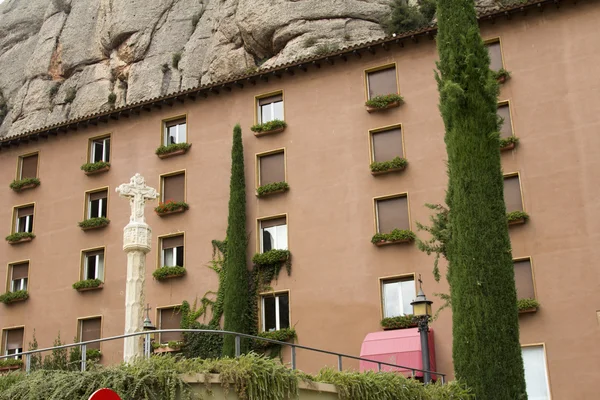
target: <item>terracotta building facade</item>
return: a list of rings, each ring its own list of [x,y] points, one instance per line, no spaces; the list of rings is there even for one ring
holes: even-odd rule
[[[0,253],[0,275],[6,292],[27,291],[28,299],[0,306],[1,354],[24,352],[35,334],[41,348],[51,346],[58,332],[66,342],[123,334],[126,256],[122,249],[122,228],[128,223],[129,203],[116,195],[115,188],[138,172],[161,193],[160,201],[187,202],[187,211],[158,215],[147,205],[147,222],[153,228],[152,249],[147,257],[146,299],[152,308],[151,319],[160,328],[179,327],[172,308],[217,289],[218,277],[207,266],[213,255],[211,240],[225,238],[233,125],[242,124],[247,193],[248,256],[271,249],[288,249],[294,257],[290,276],[283,272],[259,301],[259,331],[295,327],[299,344],[358,356],[366,334],[382,331],[381,319],[410,313],[419,274],[428,297],[441,304],[433,293],[448,293],[446,281],[435,282],[432,275],[433,257],[420,252],[412,242],[372,243],[374,234],[409,230],[424,238],[416,223],[428,223],[431,212],[424,204],[443,202],[447,182],[443,125],[438,109],[438,94],[433,72],[437,58],[435,42],[424,33],[418,37],[384,41],[336,56],[328,57],[217,85],[197,95],[174,96],[126,109],[120,115],[94,116],[79,124],[37,131],[34,135],[2,139],[0,154],[3,193],[0,197],[0,223],[7,235],[27,231],[36,237],[5,245]],[[545,7],[543,12],[518,12],[480,24],[492,58],[492,68],[509,70],[512,77],[501,85],[498,114],[504,118],[502,138],[518,137],[518,143],[501,151],[507,211],[523,211],[530,217],[509,226],[518,297],[540,303],[519,316],[529,395],[540,399],[595,398],[600,371],[600,351],[596,345],[600,332],[600,277],[593,262],[600,257],[600,157],[600,75],[593,72],[600,63],[600,41],[596,30],[600,8],[595,2]],[[451,311],[446,308],[432,324],[437,370],[453,377]],[[298,350],[298,366],[310,372],[338,362],[335,358]],[[404,104],[370,113],[364,102],[378,94],[401,94]],[[161,266],[184,266],[186,276],[157,282],[151,274]],[[103,362],[112,363],[122,360],[122,342],[101,343]],[[168,158],[155,155],[158,146],[188,142],[192,147]],[[399,157],[407,164],[386,173],[371,172],[370,163],[391,161]],[[284,119],[287,127],[254,134],[251,125]],[[289,190],[258,197],[257,187],[286,181]],[[40,185],[15,191],[8,184],[20,178],[39,178]],[[77,223],[94,217],[111,220],[106,226],[81,228]],[[75,282],[94,279],[101,281],[99,288],[72,289]],[[109,162],[111,167],[84,173],[82,163]],[[177,335],[165,335],[160,342],[179,339]]]

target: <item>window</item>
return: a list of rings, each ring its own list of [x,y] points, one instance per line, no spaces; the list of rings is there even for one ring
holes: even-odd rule
[[[24,156],[19,157],[18,179],[37,178],[38,162],[39,156],[37,152],[35,154]]]
[[[398,90],[396,74],[396,69],[395,65],[390,67],[385,67],[366,72],[367,76],[367,80],[368,98],[371,99],[377,96],[392,94],[397,94]]]
[[[500,40],[496,39],[485,44],[488,51],[490,58],[490,69],[494,71],[498,71],[503,69],[503,62],[501,48]]]
[[[503,102],[498,105],[497,113],[499,117],[500,117],[504,120],[500,129],[500,138],[507,138],[513,136],[512,122],[511,117],[510,107],[508,102]]]
[[[381,162],[390,161],[397,157],[404,158],[402,130],[400,126],[396,126],[388,129],[374,131],[370,132],[371,140],[371,162]]]
[[[531,261],[530,257],[526,259],[513,260],[514,268],[515,280],[517,295],[517,299],[532,299],[536,298],[535,293],[532,270]]]
[[[104,249],[95,249],[97,250],[83,251],[83,280],[94,279],[104,280]]]
[[[262,155],[258,155],[258,180],[259,178],[258,186],[262,186],[268,184],[282,182],[286,181],[285,170],[285,151],[277,151],[279,152],[269,153]]]
[[[93,192],[87,194],[88,199],[87,206],[87,218],[92,218],[107,217],[107,205],[108,189],[99,191]]]
[[[163,202],[171,201],[176,202],[181,202],[185,201],[185,172],[180,173],[164,176],[162,178],[162,187],[161,194]]]
[[[519,174],[504,176],[504,196],[506,207],[506,211],[510,213],[516,211],[523,211],[523,204],[520,183]]]
[[[258,123],[266,123],[275,120],[284,120],[283,103],[283,93],[279,93],[277,94],[264,97],[259,97],[257,100],[257,115]]]
[[[386,280],[381,281],[382,302],[383,310],[383,317],[388,318],[406,315],[410,315],[413,313],[411,303],[416,298],[416,292],[414,278],[413,276],[410,277]]]
[[[182,143],[187,143],[187,137],[186,133],[187,127],[186,118],[184,117],[164,122],[164,134],[163,141],[164,145],[168,145]]]
[[[166,237],[161,239],[161,267],[168,266],[184,266],[184,235],[179,235],[177,236]]]
[[[288,246],[287,239],[287,224],[286,217],[281,217],[259,221],[260,227],[260,251],[263,253],[273,249],[287,250]]]
[[[12,329],[7,329],[3,331],[3,355],[15,355],[14,359],[18,359],[22,358],[19,356],[23,351],[24,328],[14,328]]]
[[[403,196],[388,197],[375,200],[377,231],[379,233],[389,233],[395,229],[404,230],[409,230],[410,228],[408,208],[408,199],[406,195],[401,195]]]
[[[262,331],[267,332],[288,328],[290,327],[289,292],[284,293],[270,294],[261,296],[262,324]]]
[[[16,216],[15,221],[14,232],[27,232],[32,233],[33,231],[34,207],[34,205],[29,205],[25,206],[16,208]]]
[[[89,155],[91,163],[102,162],[110,162],[110,136],[105,137],[93,139],[90,140],[90,155]]]
[[[28,261],[23,263],[13,264],[9,266],[9,291],[14,292],[22,290],[27,290],[28,279],[29,265]]]
[[[181,329],[181,315],[179,307],[175,307],[163,308],[158,310],[158,329]],[[166,344],[172,341],[183,341],[183,334],[180,332],[168,332],[166,333],[161,333],[159,340],[161,344]]]
[[[535,346],[526,346],[522,347],[522,355],[524,366],[527,396],[529,400],[550,400],[550,394],[548,376],[546,366],[545,350],[543,345],[537,345]]]
[[[82,342],[93,340],[101,339],[101,327],[102,317],[95,317],[93,318],[79,319],[79,340]],[[87,345],[87,349],[93,349],[100,350],[100,342],[96,342]]]

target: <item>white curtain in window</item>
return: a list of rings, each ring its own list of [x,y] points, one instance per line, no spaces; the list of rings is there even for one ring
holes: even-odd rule
[[[263,228],[262,243],[262,247],[261,251],[265,252],[266,251],[273,249],[287,250],[288,246],[287,239],[287,225],[279,225],[266,228]]]
[[[545,355],[543,346],[529,346],[522,348],[522,354],[524,365],[527,396],[529,400],[548,400],[549,396],[548,379],[547,375]]]
[[[283,100],[278,102],[271,103],[261,106],[261,122],[264,123],[269,122],[276,119],[279,120],[284,120],[283,111]]]
[[[416,296],[414,280],[402,280],[404,281],[388,282],[384,282],[383,289],[384,317],[396,317],[396,316],[412,314],[412,308],[411,303]]]

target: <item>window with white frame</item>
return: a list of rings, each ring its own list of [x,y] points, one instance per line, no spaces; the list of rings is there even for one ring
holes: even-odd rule
[[[280,93],[272,96],[264,97],[258,99],[258,117],[259,123],[266,123],[275,120],[284,120],[283,103],[283,95],[284,94]]]
[[[282,329],[289,328],[290,324],[289,293],[281,293],[265,295],[261,296],[262,324],[262,331],[267,332],[274,331]]]
[[[164,122],[164,145],[169,145],[173,144],[186,143],[187,140],[186,135],[187,128],[186,117],[183,118]]]
[[[20,355],[23,351],[23,346],[24,328],[16,328],[14,329],[10,329],[4,330],[4,344],[3,342],[4,354],[2,355],[15,355],[14,359],[19,359],[22,357]]]
[[[29,206],[21,207],[16,210],[17,215],[15,221],[15,232],[27,232],[31,233],[33,230],[33,225],[34,205]]]
[[[177,236],[167,237],[161,239],[161,244],[162,248],[161,255],[161,267],[168,266],[184,266],[184,238],[182,234]]]
[[[14,264],[10,266],[10,292],[16,292],[22,290],[27,290],[28,279],[28,275],[29,263],[25,262],[25,263]]]
[[[530,400],[546,400],[550,399],[550,394],[544,347],[542,344],[537,346],[528,346],[522,347],[522,355],[524,366],[526,386],[527,398]]]
[[[277,218],[260,221],[260,251],[263,253],[273,249],[286,250],[288,249],[287,234],[287,225],[286,216]]]
[[[416,295],[414,277],[410,277],[386,280],[382,280],[382,291],[383,313],[384,318],[388,318],[412,314],[412,307],[410,303],[415,299]]]
[[[108,190],[101,190],[103,191],[93,192],[88,194],[88,203],[87,207],[88,213],[87,218],[98,218],[107,216],[107,202]]]
[[[98,250],[87,251],[84,253],[83,268],[83,280],[94,279],[104,280],[104,249],[100,249]]]
[[[90,151],[90,163],[103,162],[110,162],[110,136],[106,137],[91,140]]]

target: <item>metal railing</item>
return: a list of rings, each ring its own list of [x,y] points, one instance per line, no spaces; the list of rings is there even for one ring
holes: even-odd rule
[[[12,354],[13,355],[0,356],[0,360],[18,357],[25,357],[25,370],[29,373],[31,369],[31,356],[34,354],[55,350],[79,347],[81,352],[81,371],[85,371],[87,362],[87,347],[89,344],[105,342],[137,336],[144,336],[143,356],[148,359],[152,353],[152,335],[159,333],[200,333],[226,335],[234,335],[235,339],[235,357],[241,356],[241,338],[266,342],[282,346],[286,346],[291,348],[291,370],[297,369],[297,361],[296,350],[299,349],[330,355],[337,357],[337,365],[338,371],[342,371],[344,358],[377,364],[378,371],[382,371],[382,366],[390,367],[401,370],[411,371],[411,377],[415,378],[417,373],[430,373],[432,377],[439,376],[442,384],[444,384],[446,379],[446,374],[434,371],[431,371],[384,362],[361,357],[314,348],[293,343],[279,341],[271,339],[240,333],[221,330],[191,329],[165,329],[161,330],[145,331],[80,342],[47,348],[24,351],[18,355]]]

